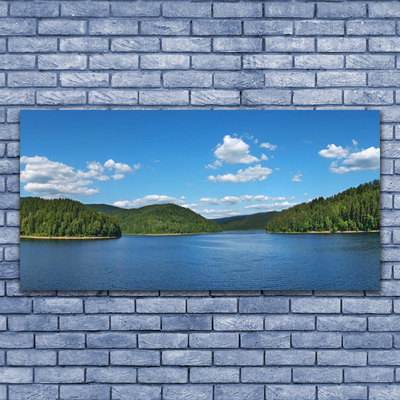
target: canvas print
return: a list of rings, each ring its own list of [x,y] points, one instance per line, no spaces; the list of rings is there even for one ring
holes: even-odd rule
[[[380,111],[350,111],[160,110],[56,110],[27,110],[21,112],[21,288],[28,290],[379,290],[380,268],[380,182]]]

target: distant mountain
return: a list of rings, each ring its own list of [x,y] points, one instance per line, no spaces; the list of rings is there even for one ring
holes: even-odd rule
[[[117,237],[121,236],[121,230],[117,223],[108,215],[91,210],[81,203],[68,199],[56,199],[50,200],[34,197],[29,197],[25,198],[21,198],[20,207],[21,208],[20,217],[21,226],[20,231],[21,236],[54,237]]]
[[[220,225],[223,229],[228,231],[245,230],[265,230],[266,225],[273,217],[280,212],[274,211],[265,212],[248,215],[242,215],[216,219],[211,220]]]
[[[123,234],[182,234],[222,232],[223,230],[219,225],[203,217],[189,209],[173,204],[166,204],[151,205],[135,209],[126,209],[100,204],[90,204],[85,206],[94,210],[99,211],[112,216],[121,228]]]
[[[329,231],[333,232],[340,231],[367,231],[380,229],[380,183],[378,179],[373,182],[362,184],[355,188],[351,188],[325,199],[320,197],[308,203],[303,203],[283,211],[271,219],[268,223],[266,228],[267,232],[284,233],[304,232],[317,231],[315,232]]]

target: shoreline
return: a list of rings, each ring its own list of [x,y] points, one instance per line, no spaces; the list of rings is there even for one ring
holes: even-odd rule
[[[87,240],[106,239],[115,239],[120,238],[116,236],[110,237],[63,237],[39,236],[20,236],[20,239],[36,239],[41,240],[39,239],[50,240],[54,239],[57,240]]]
[[[379,230],[371,230],[369,231],[335,231],[337,232],[329,231],[319,231],[299,232],[267,232],[267,234],[345,234],[364,233],[378,233],[381,231]]]
[[[151,234],[140,234],[130,233],[122,234],[122,236],[181,236],[200,235],[209,234],[224,233],[222,232],[201,232],[197,233],[171,233]]]

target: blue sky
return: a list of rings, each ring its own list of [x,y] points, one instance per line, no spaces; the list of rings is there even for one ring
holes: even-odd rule
[[[319,196],[329,196],[353,186],[379,178],[379,142],[380,138],[379,111],[252,111],[234,110],[214,111],[79,111],[27,110],[21,112],[21,196],[39,196],[45,198],[67,197],[86,203],[104,203],[129,208],[158,203],[171,202],[190,208],[208,218],[214,218],[283,209]]]

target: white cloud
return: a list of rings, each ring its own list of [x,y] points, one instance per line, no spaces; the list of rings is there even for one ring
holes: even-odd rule
[[[212,165],[211,163],[206,165],[205,168],[208,169],[214,169],[214,170],[222,166],[222,162],[218,160],[216,160]]]
[[[301,172],[299,171],[298,173],[293,176],[292,181],[297,182],[301,182],[302,180],[302,176],[303,176]]]
[[[265,148],[273,151],[274,150],[279,146],[275,145],[274,145],[268,142],[263,142],[265,143],[261,143],[260,146],[261,148]]]
[[[226,135],[223,139],[223,144],[218,144],[216,149],[214,152],[215,157],[221,162],[224,162],[228,164],[242,163],[246,164],[250,164],[259,161],[258,158],[250,154],[249,145],[240,138],[236,138]]]
[[[272,210],[270,209],[277,210],[282,210],[293,206],[299,203],[295,203],[285,202],[280,203],[276,202],[277,203],[267,204],[257,204],[246,206],[245,209],[259,209]]]
[[[349,150],[344,148],[341,146],[337,146],[334,144],[329,144],[326,149],[323,149],[318,152],[319,155],[325,158],[344,158],[349,154]]]
[[[125,175],[117,173],[117,174],[112,175],[112,178],[115,180],[120,180],[124,178],[125,176]]]
[[[111,171],[112,170],[113,170],[120,173],[127,173],[132,172],[132,167],[131,167],[127,164],[115,162],[114,160],[110,159],[104,163],[104,167],[105,167]]]
[[[87,173],[80,170],[76,171],[73,167],[67,165],[59,162],[52,161],[45,157],[41,156],[36,156],[32,157],[22,156],[20,160],[21,164],[25,164],[25,168],[21,172],[21,182],[25,183],[24,190],[38,196],[49,198],[70,197],[75,195],[82,196],[87,196],[94,195],[100,191],[96,188],[87,187],[94,182],[87,179],[89,176],[94,177],[102,176],[100,172],[96,171],[97,165],[93,163],[89,163],[91,167]]]
[[[200,203],[210,205],[215,205],[219,204],[219,200],[216,198],[201,198],[200,201]]]
[[[232,205],[234,204],[238,204],[242,201],[241,200],[239,197],[233,196],[226,196],[222,198],[221,197],[220,202],[223,204],[228,204]]]
[[[216,210],[218,209],[205,209],[196,211],[197,212],[209,219],[223,218],[233,216],[240,215],[242,214],[238,212],[230,209]]]
[[[355,147],[356,145],[357,147],[358,143],[356,140],[352,139],[352,142]]]
[[[110,180],[109,176],[103,174],[104,172],[104,168],[100,162],[94,161],[86,162],[88,171],[87,172],[83,172],[79,170],[78,172],[82,174],[81,176],[87,178],[91,178],[96,179],[100,181],[105,181]]]
[[[213,175],[209,176],[208,180],[212,182],[223,182],[240,183],[244,183],[254,181],[263,181],[272,173],[272,169],[264,167],[261,167],[261,165],[256,165],[256,166],[238,170],[236,174],[229,173],[229,174],[213,176]]]
[[[374,170],[379,169],[380,165],[380,148],[371,147],[370,148],[361,150],[362,151],[352,153],[345,159],[343,161],[341,166],[338,166],[338,162],[333,162],[330,166],[330,171],[334,173],[341,174],[349,172],[365,170]]]
[[[114,202],[113,205],[117,207],[128,208],[135,208],[155,204],[163,204],[167,203],[182,204],[184,203],[183,199],[177,199],[177,198],[164,195],[149,195],[130,201],[127,200]]]

